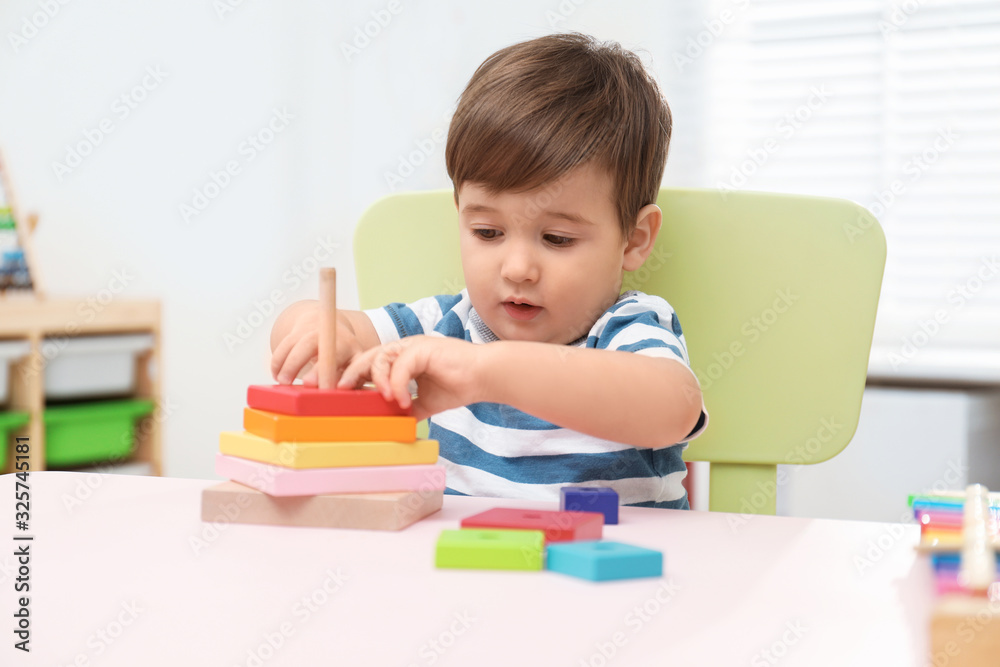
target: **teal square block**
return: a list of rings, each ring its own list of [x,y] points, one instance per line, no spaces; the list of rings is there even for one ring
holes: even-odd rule
[[[593,581],[603,581],[662,576],[663,567],[663,554],[659,551],[622,543],[605,541],[585,541],[549,544],[547,551],[547,569],[576,577]]]
[[[439,568],[486,569],[505,570],[543,570],[543,565],[545,538],[541,530],[517,530],[463,529],[442,531],[436,545],[435,565]]]

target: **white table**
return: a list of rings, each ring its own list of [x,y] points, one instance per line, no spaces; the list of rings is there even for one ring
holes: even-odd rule
[[[0,664],[150,666],[409,665],[594,665],[810,665],[924,665],[932,584],[928,565],[914,554],[918,527],[890,524],[766,517],[633,508],[621,508],[621,524],[605,527],[605,538],[661,549],[665,555],[664,578],[595,584],[547,571],[532,573],[438,570],[432,565],[435,537],[465,516],[496,506],[546,508],[545,503],[445,496],[444,510],[399,533],[222,524],[220,531],[200,521],[200,491],[212,481],[53,472],[31,474],[31,654],[15,651],[11,631],[15,599],[14,529],[14,478],[6,474],[0,483],[0,605],[4,640]]]

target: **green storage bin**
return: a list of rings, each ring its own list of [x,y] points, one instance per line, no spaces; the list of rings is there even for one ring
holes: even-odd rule
[[[13,432],[27,424],[29,420],[29,416],[28,412],[12,411],[10,412],[0,412],[0,472],[2,472],[7,464],[8,460],[8,446],[13,436]]]
[[[76,466],[111,459],[121,459],[127,457],[135,447],[134,428],[136,420],[150,414],[154,407],[154,401],[143,399],[128,399],[126,400],[102,401],[50,406],[46,407],[43,416],[45,431],[45,458],[47,467]]]

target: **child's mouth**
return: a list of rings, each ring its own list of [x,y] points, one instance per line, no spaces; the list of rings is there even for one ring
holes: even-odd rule
[[[525,303],[517,303],[509,301],[503,304],[508,315],[514,319],[525,321],[533,319],[541,311],[541,307]]]

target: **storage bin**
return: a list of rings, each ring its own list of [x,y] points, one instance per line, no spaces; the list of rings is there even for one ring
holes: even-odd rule
[[[43,415],[45,430],[45,458],[47,467],[75,466],[104,460],[125,458],[131,453],[135,445],[134,428],[136,420],[151,413],[154,407],[153,401],[145,399],[127,399],[123,400],[89,402],[51,406],[47,406]]]
[[[0,342],[0,408],[6,405],[9,397],[10,381],[10,374],[9,370],[12,363],[25,356],[30,352],[30,345],[28,341],[24,340],[6,340]]]
[[[47,359],[45,373],[45,397],[53,400],[80,399],[128,395],[134,393],[136,381],[136,355],[152,348],[154,337],[150,334],[130,334],[130,335],[84,336],[66,338],[44,339],[41,353]]]
[[[8,447],[12,440],[14,431],[22,427],[28,423],[30,415],[26,412],[13,411],[11,412],[0,412],[0,471],[2,473],[8,461]]]

